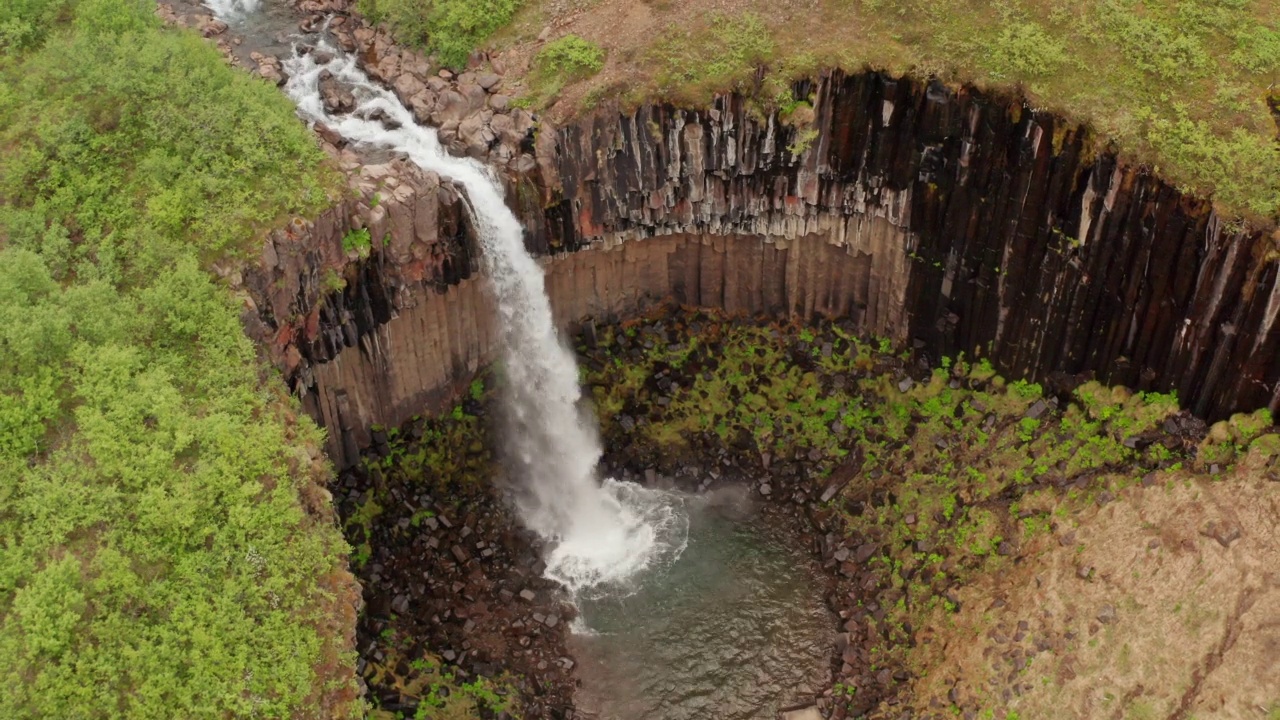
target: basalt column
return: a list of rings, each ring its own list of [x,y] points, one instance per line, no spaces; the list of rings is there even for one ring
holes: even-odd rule
[[[1277,403],[1280,292],[1273,236],[1224,223],[1208,205],[1117,159],[1081,128],[1007,98],[872,74],[833,74],[795,86],[795,98],[812,103],[812,120],[799,129],[731,94],[698,111],[651,104],[629,114],[605,113],[537,135],[538,166],[524,175],[507,175],[507,199],[526,227],[530,250],[545,256],[553,310],[563,326],[587,315],[618,318],[665,300],[749,314],[853,316],[864,331],[913,344],[935,358],[960,353],[989,359],[1010,376],[1038,379],[1090,373],[1107,382],[1177,393],[1192,410],[1211,418]],[[371,424],[394,425],[446,398],[495,356],[490,301],[458,189],[441,179],[398,162],[361,169],[358,195],[315,220],[278,231],[266,242],[260,267],[244,275],[251,303],[245,324],[283,370],[309,411],[329,432],[330,454],[341,465],[372,440]],[[343,245],[355,228],[369,229],[371,246],[363,252]]]
[[[813,103],[814,120],[807,128],[786,127],[739,96],[722,96],[705,111],[648,105],[627,116],[599,116],[559,131],[553,152],[564,200],[556,212],[574,219],[569,247],[622,242],[667,233],[752,234],[782,240],[814,235],[860,259],[871,294],[861,316],[866,330],[912,340],[935,356],[964,353],[987,358],[1013,376],[1043,379],[1055,373],[1092,373],[1104,381],[1145,389],[1174,390],[1195,412],[1215,419],[1236,410],[1277,405],[1279,369],[1274,328],[1280,301],[1273,237],[1231,227],[1205,201],[1184,195],[1139,167],[1123,165],[1084,129],[1005,97],[867,73],[850,76],[834,72],[815,84],[799,83],[794,96]],[[862,229],[877,218],[898,231],[879,236],[892,244],[868,244]]]

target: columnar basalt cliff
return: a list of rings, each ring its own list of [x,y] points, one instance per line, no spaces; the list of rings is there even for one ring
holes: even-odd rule
[[[1038,379],[1085,374],[1143,389],[1176,390],[1189,408],[1210,417],[1278,403],[1275,320],[1280,307],[1272,236],[1233,229],[1204,201],[1184,195],[1141,168],[1122,164],[1084,129],[1010,99],[869,73],[836,74],[795,86],[796,97],[813,102],[813,120],[801,129],[761,114],[744,97],[727,94],[702,111],[650,105],[626,115],[600,114],[559,130],[543,126],[537,135],[537,168],[508,169],[508,199],[527,227],[530,249],[547,256],[548,286],[559,320],[625,315],[665,299],[753,314],[852,316],[863,330],[911,343],[935,357],[961,352],[988,358],[1010,374]],[[330,454],[343,465],[370,439],[369,425],[399,423],[450,392],[493,356],[490,307],[457,190],[398,161],[362,169],[358,196],[315,221],[276,232],[264,247],[262,267],[246,278],[257,308],[247,319],[253,335],[265,341],[314,416],[330,430]],[[373,242],[367,257],[343,249],[342,238],[356,227],[368,227]]]
[[[900,307],[863,316],[866,329],[921,343],[936,356],[965,352],[986,356],[1010,374],[1042,379],[1053,373],[1092,373],[1107,381],[1146,389],[1175,390],[1196,413],[1213,417],[1278,402],[1275,318],[1280,306],[1273,237],[1232,229],[1205,201],[1184,195],[1140,167],[1122,165],[1083,128],[1006,98],[868,73],[848,76],[835,72],[813,86],[797,86],[797,96],[814,100],[813,144],[796,156],[802,132],[754,114],[742,97],[724,96],[705,112],[650,106],[626,117],[598,117],[559,133],[559,177],[580,234],[574,246],[668,233],[731,232],[785,240],[816,235],[864,260],[872,296],[859,299],[872,308],[886,290],[906,284]],[[887,247],[877,245],[874,218],[894,226],[901,240]]]

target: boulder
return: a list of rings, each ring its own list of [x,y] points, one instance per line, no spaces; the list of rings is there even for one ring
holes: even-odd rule
[[[436,108],[436,96],[430,89],[425,89],[412,96],[406,104],[413,112],[416,120],[420,123],[424,123],[428,122],[434,109]]]
[[[436,106],[431,115],[431,123],[442,127],[449,123],[458,124],[468,113],[468,104],[466,98],[456,90],[450,89],[440,94],[436,102]]]
[[[400,58],[396,55],[390,55],[382,58],[379,62],[366,64],[366,68],[369,75],[375,79],[386,81],[389,79],[397,77],[400,73]]]
[[[481,116],[477,115],[469,115],[460,122],[458,129],[458,135],[461,140],[469,145],[473,143],[479,143],[482,131],[489,129],[485,125]]]
[[[260,63],[257,69],[257,74],[262,78],[279,86],[285,83],[286,79],[279,66],[268,63]]]
[[[369,27],[359,27],[354,30],[353,35],[356,41],[362,49],[366,49],[372,46],[374,41],[375,33],[374,29]]]
[[[1042,399],[1038,399],[1027,410],[1024,415],[1025,418],[1034,419],[1040,419],[1048,412],[1049,408],[1048,404]]]
[[[328,112],[337,114],[348,113],[355,109],[355,101],[353,95],[348,91],[337,89],[331,89],[321,93],[325,107]]]
[[[483,88],[474,83],[460,83],[458,86],[458,91],[466,101],[467,107],[466,113],[468,114],[480,111],[485,108],[487,101],[487,93]]]
[[[319,89],[324,106],[329,113],[348,113],[355,109],[355,100],[353,95],[349,90],[338,83],[328,71],[321,71]]]
[[[226,32],[228,28],[227,23],[213,18],[209,18],[201,24],[200,31],[203,37],[208,38],[220,35]]]
[[[430,66],[426,59],[416,54],[407,55],[402,58],[401,66],[402,72],[410,73],[419,79],[425,81],[431,74]]]
[[[411,73],[403,72],[392,83],[396,93],[403,103],[408,104],[411,98],[426,90],[425,84]]]
[[[500,142],[504,145],[510,146],[518,149],[524,137],[517,129],[515,119],[508,115],[502,114],[495,114],[490,123],[490,127]]]

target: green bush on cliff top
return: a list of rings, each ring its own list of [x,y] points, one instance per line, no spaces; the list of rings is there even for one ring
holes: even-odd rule
[[[593,75],[603,69],[605,54],[602,48],[576,35],[566,35],[545,45],[536,55],[528,78],[529,92],[522,100],[533,106],[541,106],[551,101],[561,90],[565,84]]]
[[[575,35],[567,35],[545,45],[535,57],[536,72],[547,74],[557,74],[572,79],[588,76],[603,69],[604,53],[600,47]]]
[[[457,68],[465,65],[471,52],[497,30],[510,22],[520,4],[520,0],[359,0],[357,8],[374,22],[386,22],[394,29],[399,41],[428,49],[444,65]]]
[[[0,463],[0,718],[174,718],[281,717],[314,714],[324,687],[350,665],[328,613],[346,549],[331,523],[308,514],[299,495],[324,468],[308,452],[321,441],[315,427],[297,419],[282,386],[261,381],[259,363],[238,322],[238,304],[200,266],[244,250],[258,226],[290,211],[315,208],[332,182],[314,142],[276,90],[226,66],[215,50],[191,34],[159,29],[146,5],[108,0],[28,1],[0,13]]]
[[[193,250],[206,260],[247,249],[255,229],[294,213],[322,208],[335,177],[319,170],[323,155],[312,138],[300,128],[287,97],[226,67],[216,52],[193,33],[159,32],[146,9],[113,0],[81,0],[75,18],[75,32],[60,31],[39,52],[0,58],[0,145],[6,152],[0,171],[0,195],[5,201],[0,223],[12,244],[37,250],[77,276],[94,275],[113,281],[127,280],[131,266],[140,277]]]

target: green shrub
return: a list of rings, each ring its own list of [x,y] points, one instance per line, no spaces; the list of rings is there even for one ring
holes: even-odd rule
[[[1275,141],[1238,128],[1225,135],[1217,134],[1207,121],[1190,119],[1184,111],[1178,110],[1175,118],[1148,116],[1146,139],[1165,161],[1179,170],[1182,188],[1191,191],[1197,190],[1213,192],[1218,200],[1228,206],[1263,216],[1273,215],[1280,211],[1280,146]]]
[[[188,256],[144,286],[123,291],[97,279],[63,288],[52,280],[38,255],[22,249],[7,249],[0,259],[0,427],[0,685],[0,717],[144,718],[285,716],[302,707],[317,684],[315,669],[327,647],[342,642],[316,630],[327,622],[320,579],[340,566],[346,547],[332,526],[316,524],[299,506],[299,491],[310,479],[297,457],[305,444],[317,448],[321,436],[311,424],[289,427],[260,385],[254,349],[240,329],[236,305]]]
[[[1036,78],[1050,74],[1066,61],[1066,53],[1061,43],[1047,34],[1042,27],[1033,22],[1016,22],[1008,25],[1002,30],[985,61],[993,77],[997,79],[1022,78]]]
[[[7,0],[0,9],[0,53],[12,54],[37,47],[42,44],[49,30],[57,25],[59,19],[69,12],[73,4],[70,0]]]
[[[371,249],[371,238],[370,231],[366,228],[357,228],[349,231],[343,236],[342,244],[344,251],[348,252],[355,251],[362,257],[367,257]]]
[[[1169,18],[1162,18],[1159,13],[1133,0],[1105,0],[1098,5],[1099,20],[1106,35],[1137,69],[1165,80],[1177,80],[1203,76],[1210,69],[1211,59],[1198,32],[1188,32],[1184,25]]]
[[[591,76],[604,67],[604,51],[594,44],[575,35],[568,35],[549,43],[535,56],[532,71],[529,75],[529,93],[518,100],[530,107],[544,107],[553,101],[565,84]]]
[[[442,64],[457,68],[465,65],[471,52],[496,31],[509,23],[520,5],[520,0],[359,0],[357,8],[374,22],[386,22],[394,29],[400,41],[428,49]]]
[[[108,0],[84,0],[74,20],[77,32],[52,35],[42,49],[0,64],[0,148],[6,148],[0,170],[0,234],[7,235],[11,244],[45,254],[65,272],[117,282],[146,276],[192,250],[205,259],[258,250],[254,231],[278,222],[289,213],[309,213],[325,206],[339,179],[323,165],[324,157],[312,135],[297,120],[291,102],[274,87],[227,68],[216,50],[193,33],[162,32],[149,12],[129,18],[128,5]]]
[[[147,3],[113,0],[38,3],[27,0],[0,10],[5,55],[0,56],[0,352],[0,687],[0,718],[173,718],[286,717],[312,711],[317,697],[354,673],[330,612],[347,548],[332,524],[305,511],[301,498],[328,470],[317,458],[322,435],[263,369],[238,320],[242,307],[201,268],[202,262],[223,261],[260,243],[260,229],[288,213],[318,208],[337,179],[290,104],[276,89],[228,67],[217,51],[192,33],[160,29]],[[36,33],[20,24],[37,17]]]
[[[775,52],[776,46],[764,21],[753,12],[734,16],[713,14],[706,30],[695,32],[681,28],[670,28],[652,51],[659,64],[658,79],[659,91],[668,94],[695,93],[706,87],[726,89],[738,86],[753,75],[757,66],[770,60]]]
[[[569,79],[578,79],[594,74],[603,68],[604,60],[604,51],[598,46],[576,35],[570,34],[549,43],[540,50],[535,59],[536,70],[541,73],[559,75]]]

